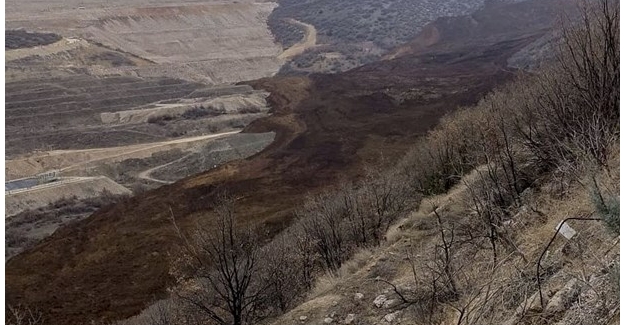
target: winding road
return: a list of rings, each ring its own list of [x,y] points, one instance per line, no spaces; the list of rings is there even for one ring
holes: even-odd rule
[[[317,33],[316,28],[312,25],[293,19],[289,19],[286,21],[292,24],[302,26],[305,30],[305,36],[301,41],[290,47],[278,56],[279,59],[283,59],[285,60],[301,54],[307,50],[316,46],[317,38]]]
[[[137,177],[146,180],[156,182],[164,184],[169,184],[174,183],[171,181],[161,180],[153,178],[150,175],[155,171],[180,161],[190,156],[196,152],[190,152],[189,154],[185,155],[182,157],[169,162],[149,169],[142,172],[137,175]]]

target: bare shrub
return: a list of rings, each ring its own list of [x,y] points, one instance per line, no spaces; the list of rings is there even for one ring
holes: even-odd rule
[[[370,170],[362,185],[362,198],[364,209],[367,213],[370,231],[375,245],[379,244],[384,237],[390,226],[399,216],[410,208],[414,208],[414,204],[410,204],[419,199],[415,194],[410,192],[406,183],[403,178],[392,170],[383,172],[379,170]]]
[[[596,210],[601,217],[604,221],[606,225],[610,230],[616,234],[620,234],[620,201],[618,197],[602,193],[598,186],[595,185],[591,191],[591,198]]]
[[[115,322],[114,325],[169,325],[180,324],[176,318],[177,311],[176,308],[180,306],[174,306],[172,299],[158,300],[145,309],[138,315],[132,317],[121,321]]]
[[[183,290],[178,290],[177,295],[211,320],[219,324],[230,324],[237,325],[254,323],[259,315],[258,308],[265,297],[265,287],[259,279],[259,252],[255,247],[256,243],[255,236],[251,230],[236,224],[235,202],[233,198],[222,198],[216,208],[216,221],[212,228],[198,227],[192,235],[192,240],[185,240],[187,254],[184,260],[184,265],[186,282]]]
[[[266,305],[270,308],[276,305],[278,313],[283,313],[294,306],[302,294],[307,291],[311,284],[312,270],[312,264],[313,262],[307,253],[308,249],[297,244],[298,240],[297,235],[287,231],[273,239],[271,242],[262,248],[262,262],[260,268],[260,276],[265,284],[267,298]]]
[[[488,251],[480,242],[484,238],[472,238],[461,232],[457,221],[445,215],[433,206],[433,216],[436,220],[438,234],[434,246],[425,247],[409,246],[406,251],[404,257],[408,262],[412,273],[411,283],[399,285],[383,279],[379,280],[389,285],[402,304],[396,307],[400,309],[409,308],[419,317],[420,322],[428,324],[439,324],[449,322],[466,325],[477,324],[501,324],[510,317],[510,310],[517,310],[517,306],[535,290],[533,284],[524,277],[522,269],[526,262],[518,263],[509,254],[500,259],[496,265],[489,262]]]
[[[5,319],[7,325],[38,325],[44,323],[44,319],[43,314],[39,311],[21,305],[15,306],[7,305],[6,317]]]
[[[325,266],[328,271],[333,272],[338,270],[345,259],[349,249],[343,222],[342,222],[348,211],[344,209],[330,193],[328,193],[310,198],[304,205],[301,210],[297,212],[300,224],[302,228],[314,245],[317,252],[322,259]]]
[[[524,84],[527,101],[522,106],[519,119],[523,123],[518,129],[524,138],[524,142],[545,165],[556,166],[564,162],[576,162],[587,160],[605,168],[609,149],[614,142],[618,140],[619,107],[619,18],[618,1],[603,0],[595,3],[585,2],[580,9],[580,18],[575,21],[569,21],[569,25],[561,29],[563,33],[556,64],[540,73],[531,84]]]

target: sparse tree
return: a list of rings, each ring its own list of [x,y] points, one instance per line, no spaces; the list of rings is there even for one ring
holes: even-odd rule
[[[558,48],[557,62],[550,67],[546,67],[529,82],[521,85],[520,90],[524,95],[525,102],[519,105],[516,128],[523,140],[523,144],[533,152],[543,165],[554,168],[563,164],[575,163],[587,160],[601,167],[605,167],[609,149],[618,138],[619,114],[619,31],[619,3],[615,0],[601,0],[596,2],[583,1],[579,11],[579,18],[571,19],[561,29],[561,41]]]
[[[366,212],[370,222],[372,235],[375,244],[379,244],[385,235],[392,223],[404,212],[410,207],[410,200],[417,200],[418,198],[412,197],[407,184],[405,180],[391,169],[390,171],[370,170],[362,185],[362,194]]]
[[[316,248],[317,253],[321,256],[325,266],[331,272],[337,271],[340,267],[346,256],[348,247],[345,239],[346,233],[343,228],[344,224],[343,219],[345,211],[341,211],[341,207],[330,193],[311,198],[298,213],[300,223],[303,230],[314,244]]]
[[[189,277],[186,288],[178,292],[179,297],[195,307],[211,320],[222,325],[234,325],[251,324],[256,320],[258,308],[265,297],[266,286],[258,279],[259,263],[259,252],[256,248],[255,236],[250,229],[236,223],[235,203],[233,198],[222,198],[215,209],[216,219],[211,228],[198,227],[190,240],[185,239],[187,256],[185,268],[189,271]]]
[[[303,284],[307,290],[311,289],[313,285],[314,277],[313,273],[318,255],[316,251],[314,243],[305,231],[303,227],[299,224],[293,228],[293,233],[295,252],[301,264],[300,275]]]
[[[148,321],[147,319],[149,325],[174,325],[175,323],[173,315],[171,302],[167,300],[163,300],[157,302],[151,306],[148,310]]]
[[[261,277],[267,288],[267,305],[271,308],[277,305],[277,311],[284,313],[293,306],[298,301],[298,297],[309,288],[312,281],[312,262],[307,255],[307,248],[297,244],[298,238],[287,229],[284,233],[279,235],[262,249]]]

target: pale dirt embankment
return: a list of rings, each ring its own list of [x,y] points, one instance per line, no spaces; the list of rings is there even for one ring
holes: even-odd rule
[[[81,47],[87,47],[90,45],[87,41],[80,39],[63,38],[63,39],[51,44],[29,48],[24,48],[9,50],[5,51],[5,62],[21,59],[35,55],[45,57],[52,55],[77,49]]]
[[[6,0],[6,28],[53,32],[66,37],[79,38],[102,44],[110,49],[117,49],[156,63],[145,66],[94,67],[89,69],[92,74],[120,74],[150,77],[166,76],[215,84],[228,83],[256,79],[273,75],[281,68],[281,61],[277,58],[281,52],[266,24],[267,18],[277,5],[273,2],[234,1],[230,2],[185,0],[181,1],[161,0],[151,1],[143,0],[93,2],[57,0],[45,1],[35,0]]]
[[[135,124],[146,123],[149,119],[167,115],[174,116],[182,114],[190,109],[198,106],[211,107],[220,110],[224,110],[227,114],[236,113],[250,107],[257,108],[261,111],[269,111],[266,100],[269,95],[269,92],[259,91],[255,91],[250,94],[239,94],[199,100],[189,100],[181,99],[177,104],[154,104],[152,108],[126,110],[114,112],[106,112],[99,114],[103,124]]]
[[[140,173],[136,176],[139,178],[150,181],[165,184],[169,184],[173,183],[173,181],[169,181],[157,179],[150,176],[153,172],[160,169],[176,163],[185,159],[192,155],[193,155],[194,151],[182,157],[177,159],[158,166],[151,168]]]
[[[10,160],[6,160],[5,171],[5,175],[7,179],[15,179],[34,175],[43,171],[55,169],[61,170],[65,174],[70,174],[74,171],[84,169],[96,164],[111,163],[117,162],[131,158],[143,158],[150,157],[153,153],[178,148],[184,149],[191,145],[195,145],[203,141],[238,133],[240,130],[227,132],[160,142],[116,147],[74,150],[57,150],[40,153],[25,158]]]
[[[36,209],[58,201],[65,198],[75,197],[78,199],[92,198],[101,196],[103,192],[106,192],[115,195],[131,194],[131,191],[125,187],[104,176],[97,177],[76,177],[64,179],[28,189],[13,191],[9,193],[5,193],[5,217],[11,216],[28,209]]]

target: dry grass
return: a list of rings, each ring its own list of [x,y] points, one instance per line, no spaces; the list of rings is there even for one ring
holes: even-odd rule
[[[554,234],[557,224],[562,220],[569,217],[593,216],[594,208],[588,188],[581,183],[571,183],[566,194],[562,196],[553,195],[550,179],[546,179],[542,185],[525,194],[525,206],[518,209],[509,230],[513,233],[514,241],[526,260],[514,252],[500,247],[500,265],[492,271],[492,253],[488,247],[480,248],[466,247],[457,253],[459,267],[464,267],[462,277],[463,293],[458,300],[443,304],[438,316],[452,323],[458,323],[459,309],[466,308],[465,322],[471,324],[484,322],[476,307],[482,304],[491,304],[491,324],[500,324],[515,317],[515,310],[538,299],[536,292],[536,281],[532,279],[538,258]],[[425,290],[414,283],[414,274],[407,254],[411,254],[421,276],[428,271],[422,266],[428,262],[429,254],[439,242],[436,220],[432,212],[434,208],[448,221],[465,222],[471,218],[470,203],[467,199],[467,188],[475,184],[477,170],[464,176],[461,182],[445,194],[425,198],[419,209],[392,225],[386,235],[387,241],[377,249],[360,251],[352,260],[347,261],[336,275],[326,275],[320,278],[310,296],[315,301],[319,299],[326,301],[330,295],[342,294],[348,297],[353,294],[348,288],[356,288],[365,294],[365,303],[359,304],[340,301],[338,308],[372,322],[377,322],[390,311],[373,307],[371,302],[378,294],[384,294],[393,299],[398,299],[389,286],[373,279],[383,270],[385,280],[392,282],[401,290]],[[575,278],[586,281],[593,275],[601,274],[613,260],[618,251],[618,244],[600,221],[570,221],[570,225],[578,231],[578,235],[569,242],[558,235],[542,265],[550,270],[543,275],[543,293],[548,302],[570,279]],[[597,178],[604,188],[618,189],[619,174],[617,169],[611,173],[603,172]],[[418,324],[417,319],[424,317],[414,304],[402,310],[404,317],[401,323]],[[522,319],[529,323],[552,323],[565,314],[526,316]],[[298,311],[320,317],[330,309],[311,309],[298,307]],[[494,292],[489,297],[484,287],[489,287]]]
[[[360,248],[352,257],[352,258],[342,264],[341,268],[335,273],[326,273],[317,279],[313,288],[308,295],[309,298],[317,298],[327,294],[335,289],[336,285],[343,282],[348,277],[362,270],[365,266],[370,264],[373,256],[373,250],[369,248]]]

